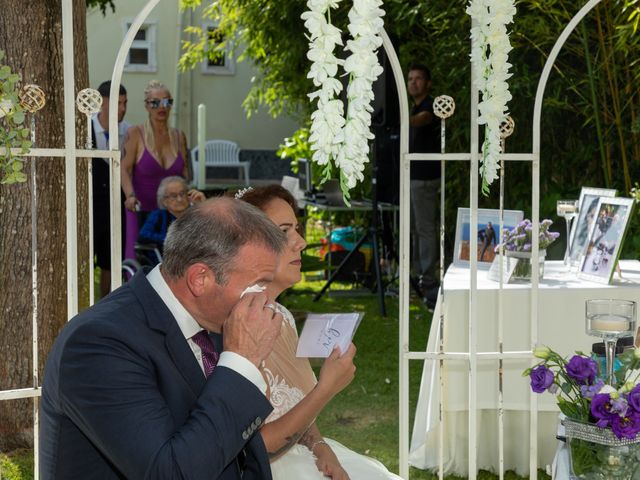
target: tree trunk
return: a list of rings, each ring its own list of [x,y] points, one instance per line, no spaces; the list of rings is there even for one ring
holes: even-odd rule
[[[32,326],[31,190],[30,180],[25,183],[0,187],[0,313],[0,390],[32,387]],[[6,52],[5,62],[22,77],[22,84],[35,83],[46,93],[47,102],[44,108],[35,114],[37,148],[64,148],[63,58],[62,39],[62,2],[58,0],[38,0],[28,3],[21,0],[0,0],[0,48]],[[37,241],[39,376],[41,380],[44,362],[54,340],[66,320],[66,219],[64,158],[40,158],[36,161],[37,195]],[[33,401],[29,400],[0,401],[0,451],[33,444]],[[78,236],[81,309],[87,303],[88,271],[86,184],[86,160],[78,161]],[[88,86],[86,30],[86,9],[84,0],[73,0],[74,16],[74,48],[76,92]],[[86,119],[82,114],[77,123],[78,145],[83,145]],[[32,158],[25,158],[25,173],[30,179]]]

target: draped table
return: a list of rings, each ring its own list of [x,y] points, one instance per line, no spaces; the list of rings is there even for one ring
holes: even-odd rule
[[[590,353],[592,343],[598,340],[585,334],[585,300],[597,298],[629,299],[640,303],[640,261],[624,260],[619,262],[622,268],[622,279],[616,273],[612,285],[604,285],[576,278],[575,274],[568,274],[561,261],[545,262],[545,274],[539,285],[538,304],[538,344],[545,344],[565,357],[577,350]],[[530,391],[528,378],[522,376],[522,372],[531,365],[529,359],[509,359],[503,361],[504,457],[504,468],[522,474],[529,474],[529,427]],[[444,378],[444,472],[467,476],[468,448],[468,360],[444,360],[443,374]],[[434,312],[427,345],[427,352],[438,352],[440,313],[444,313],[444,352],[468,352],[468,334],[470,273],[468,268],[450,266],[444,278],[444,301],[439,299]],[[410,463],[419,469],[438,469],[438,446],[440,383],[438,361],[425,360],[410,445]],[[478,413],[477,467],[495,472],[499,471],[498,434],[498,360],[478,361],[477,389]],[[530,351],[530,309],[531,293],[530,284],[505,284],[503,294],[503,351]],[[478,291],[477,352],[498,352],[498,283],[487,279],[487,271],[478,270]],[[543,468],[551,464],[558,444],[555,439],[559,413],[553,395],[545,393],[538,396],[538,466]]]

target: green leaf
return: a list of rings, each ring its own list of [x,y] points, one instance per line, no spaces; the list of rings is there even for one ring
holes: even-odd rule
[[[12,117],[13,122],[17,125],[19,125],[23,123],[25,119],[25,115],[23,111],[19,110],[16,110]]]

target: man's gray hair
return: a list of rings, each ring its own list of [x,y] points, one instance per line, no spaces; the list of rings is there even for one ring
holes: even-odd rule
[[[188,187],[187,181],[183,177],[177,176],[170,176],[164,178],[160,183],[157,192],[157,205],[159,209],[165,210],[164,199],[166,188],[170,183],[178,182],[182,184],[187,191]]]
[[[222,285],[226,284],[228,271],[233,267],[240,248],[249,243],[261,245],[279,255],[284,250],[286,243],[286,236],[263,212],[248,203],[228,198],[216,198],[198,204],[186,210],[184,214],[171,224],[165,239],[162,268],[164,273],[174,279],[180,278],[186,271],[188,267],[196,263],[204,263],[214,272],[217,282]]]

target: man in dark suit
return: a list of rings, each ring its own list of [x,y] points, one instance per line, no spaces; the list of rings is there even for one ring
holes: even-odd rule
[[[95,265],[100,268],[100,298],[105,296],[111,291],[110,210],[110,160],[102,158],[93,158],[92,163],[93,224],[93,239],[95,259]],[[101,110],[92,117],[91,130],[93,147],[100,150],[109,150],[109,107],[111,80],[99,84],[98,91],[102,97]],[[124,140],[130,125],[124,118],[126,113],[127,105],[127,92],[122,83],[119,87],[118,107],[117,111],[119,147],[123,154]],[[122,211],[121,218],[125,219],[123,201],[121,201]],[[124,224],[123,222],[122,235],[122,241],[124,245]]]
[[[251,286],[266,284],[273,279],[279,255],[285,244],[284,235],[265,215],[246,203],[223,197],[196,205],[174,222],[167,235],[163,263],[153,270],[140,271],[131,281],[70,321],[56,340],[46,363],[41,403],[40,478],[47,479],[252,479],[271,478],[267,454],[258,429],[272,408],[265,396],[266,385],[257,367],[270,352],[280,330],[282,319],[260,288],[247,289]]]

